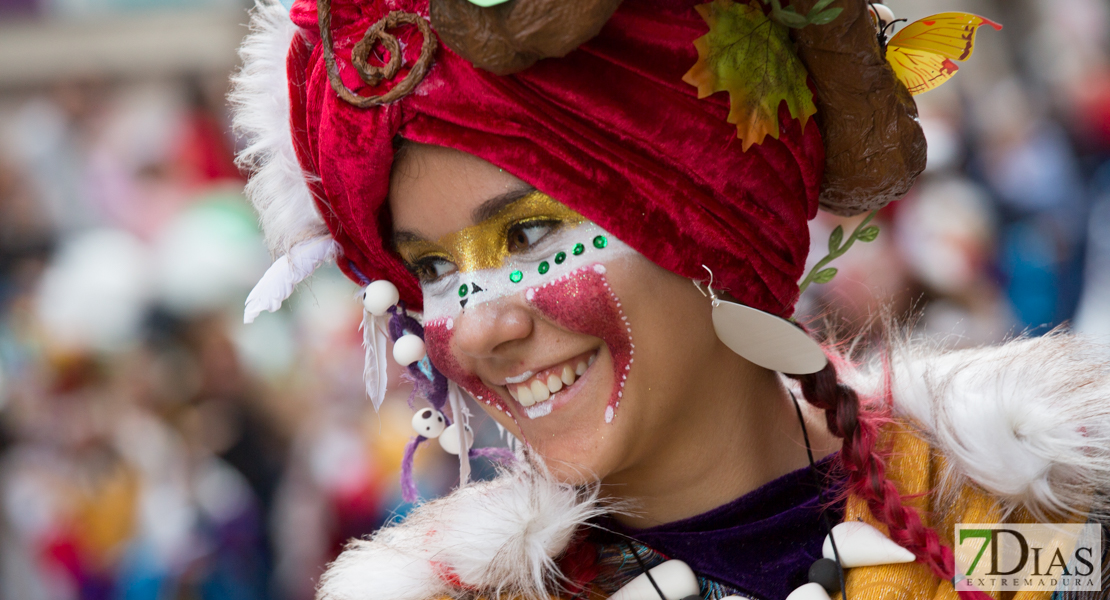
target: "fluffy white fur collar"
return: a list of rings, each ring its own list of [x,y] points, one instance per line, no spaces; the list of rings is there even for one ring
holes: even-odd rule
[[[970,481],[994,494],[1011,507],[1024,507],[1036,514],[1071,508],[1087,513],[1092,504],[1091,490],[1110,488],[1110,359],[1106,352],[1069,335],[1058,334],[1014,341],[1002,346],[952,352],[934,351],[911,345],[896,348],[889,363],[895,413],[920,424],[921,433],[951,460],[953,481]],[[476,593],[490,598],[504,593],[537,599],[559,579],[553,563],[581,524],[602,512],[595,490],[582,491],[554,483],[536,471],[524,467],[418,507],[406,521],[381,530],[369,539],[354,541],[329,568],[318,586],[318,600],[422,600],[444,596],[459,597]],[[845,373],[846,381],[865,392],[880,390],[887,380],[883,368]],[[1107,506],[1095,505],[1095,513],[1105,514]]]

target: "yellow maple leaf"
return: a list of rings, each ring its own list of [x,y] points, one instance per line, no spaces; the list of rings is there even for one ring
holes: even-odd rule
[[[817,111],[812,94],[807,84],[807,73],[793,46],[786,27],[768,18],[760,6],[731,0],[715,0],[695,7],[709,26],[709,32],[693,42],[699,54],[698,60],[682,79],[697,88],[699,99],[720,91],[728,91],[730,98],[729,123],[735,124],[745,152],[754,144],[762,143],[768,135],[778,140],[780,129],[777,109],[784,100],[792,116],[801,120],[803,127]]]

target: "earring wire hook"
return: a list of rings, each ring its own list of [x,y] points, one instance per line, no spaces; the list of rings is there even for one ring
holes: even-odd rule
[[[711,299],[712,305],[715,307],[719,305],[720,301],[713,289],[714,274],[708,267],[703,264],[702,267],[709,273],[709,280],[708,284],[702,284],[702,283],[697,280],[692,280],[693,283],[702,295]],[[706,287],[703,289],[703,285]]]

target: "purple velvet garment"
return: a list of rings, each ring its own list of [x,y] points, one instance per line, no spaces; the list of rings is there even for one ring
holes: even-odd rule
[[[609,519],[604,526],[636,539],[664,556],[686,562],[699,576],[752,597],[767,600],[782,600],[797,587],[807,582],[808,569],[821,555],[821,547],[827,531],[821,517],[822,507],[811,471],[808,467],[787,474],[725,505],[691,518],[647,529],[628,529]],[[827,457],[817,464],[826,488],[822,497],[827,502],[838,495],[837,484],[827,476],[833,457]],[[831,525],[838,523],[843,517],[843,502],[826,507]]]

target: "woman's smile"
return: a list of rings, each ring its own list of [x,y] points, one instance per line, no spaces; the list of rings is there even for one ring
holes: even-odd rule
[[[583,386],[578,384],[585,377],[597,358],[599,350],[594,349],[553,365],[533,371],[529,370],[512,377],[507,377],[502,385],[528,418],[534,419],[546,416],[556,409],[572,401]]]

